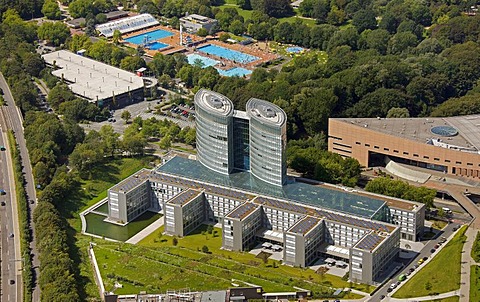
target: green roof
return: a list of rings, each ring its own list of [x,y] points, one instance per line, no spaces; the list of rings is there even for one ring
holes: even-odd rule
[[[292,201],[334,211],[361,217],[371,218],[387,203],[383,200],[333,189],[317,186],[295,181],[290,179],[288,183],[282,187],[274,186],[257,179],[248,172],[243,171],[225,175],[212,171],[205,167],[198,161],[176,156],[156,170],[156,171],[204,182],[211,184],[243,190],[249,192]]]

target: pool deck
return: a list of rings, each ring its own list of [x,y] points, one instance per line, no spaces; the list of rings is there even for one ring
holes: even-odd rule
[[[221,62],[216,67],[224,70],[228,70],[235,67],[242,67],[246,69],[252,70],[256,67],[280,57],[278,54],[274,54],[268,49],[261,49],[255,42],[249,45],[233,44],[225,43],[220,41],[215,38],[223,34],[218,32],[216,37],[211,36],[201,37],[192,34],[188,34],[192,39],[193,47],[187,47],[183,45],[180,45],[180,31],[167,26],[159,25],[147,29],[127,34],[122,36],[122,43],[133,48],[137,48],[139,45],[125,41],[125,39],[157,30],[163,30],[171,32],[174,35],[160,39],[154,41],[170,45],[158,50],[153,50],[145,49],[146,55],[153,57],[155,54],[160,53],[164,55],[173,54],[179,52],[185,52],[186,54],[190,54],[194,53],[206,57],[214,59]],[[259,59],[252,62],[246,63],[233,62],[224,58],[197,51],[197,48],[208,45],[210,44],[237,51],[250,55],[258,57]],[[183,36],[187,35],[185,32]]]

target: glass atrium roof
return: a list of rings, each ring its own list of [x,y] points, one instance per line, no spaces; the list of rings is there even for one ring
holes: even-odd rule
[[[243,190],[254,193],[283,199],[344,213],[362,217],[372,218],[375,213],[381,209],[386,202],[380,199],[350,193],[339,190],[322,187],[299,182],[291,181],[283,187],[278,187],[264,182],[257,179],[248,172],[238,172],[228,175],[223,175],[210,170],[197,161],[176,156],[166,163],[158,168],[157,171],[178,176],[205,182],[212,184]]]

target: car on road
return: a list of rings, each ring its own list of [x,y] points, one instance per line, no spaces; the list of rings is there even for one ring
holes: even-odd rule
[[[413,267],[409,269],[410,274],[411,273],[414,272],[415,268],[416,267]]]
[[[424,262],[425,261],[428,260],[428,257],[426,256],[422,258]]]
[[[440,241],[438,242],[443,243],[444,243],[448,240],[447,239],[446,237],[442,237]]]
[[[31,204],[34,204],[35,203],[34,200],[29,200],[30,205]]]
[[[5,151],[6,149],[6,147],[2,145],[1,147],[0,145],[0,151]]]
[[[9,281],[10,285],[11,285],[15,284],[15,280],[11,279]]]
[[[0,204],[1,206],[5,206],[6,205],[5,201],[2,201]]]
[[[392,283],[390,286],[391,289],[395,289],[397,287],[397,283]]]
[[[420,260],[419,259],[417,263],[419,264],[417,265],[421,265],[424,261],[425,260],[421,259]]]
[[[437,250],[434,248],[433,248],[429,251],[432,253],[433,253]]]
[[[383,300],[386,296],[385,295],[381,295],[380,298],[380,300]]]
[[[10,233],[9,236],[9,238],[14,238],[14,234],[12,233]]]
[[[0,189],[0,195],[6,195],[6,191],[2,189]]]
[[[452,230],[454,231],[454,232],[458,230],[459,228],[459,226],[455,226],[455,228],[454,226]]]
[[[440,246],[440,244],[437,244],[433,247],[436,249],[438,249]]]

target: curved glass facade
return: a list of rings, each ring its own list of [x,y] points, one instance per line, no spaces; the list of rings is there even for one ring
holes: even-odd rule
[[[286,116],[283,110],[277,106],[265,101],[254,99],[250,99],[247,103],[247,113],[250,117],[250,171],[256,177],[264,181],[275,185],[282,186],[286,180],[286,156],[285,152],[286,148]]]
[[[233,152],[228,152],[232,149],[233,121],[233,105],[229,99],[221,95],[205,90],[200,90],[195,97],[196,125],[196,133],[197,157],[200,163],[212,170],[224,174],[229,174],[233,168]]]

